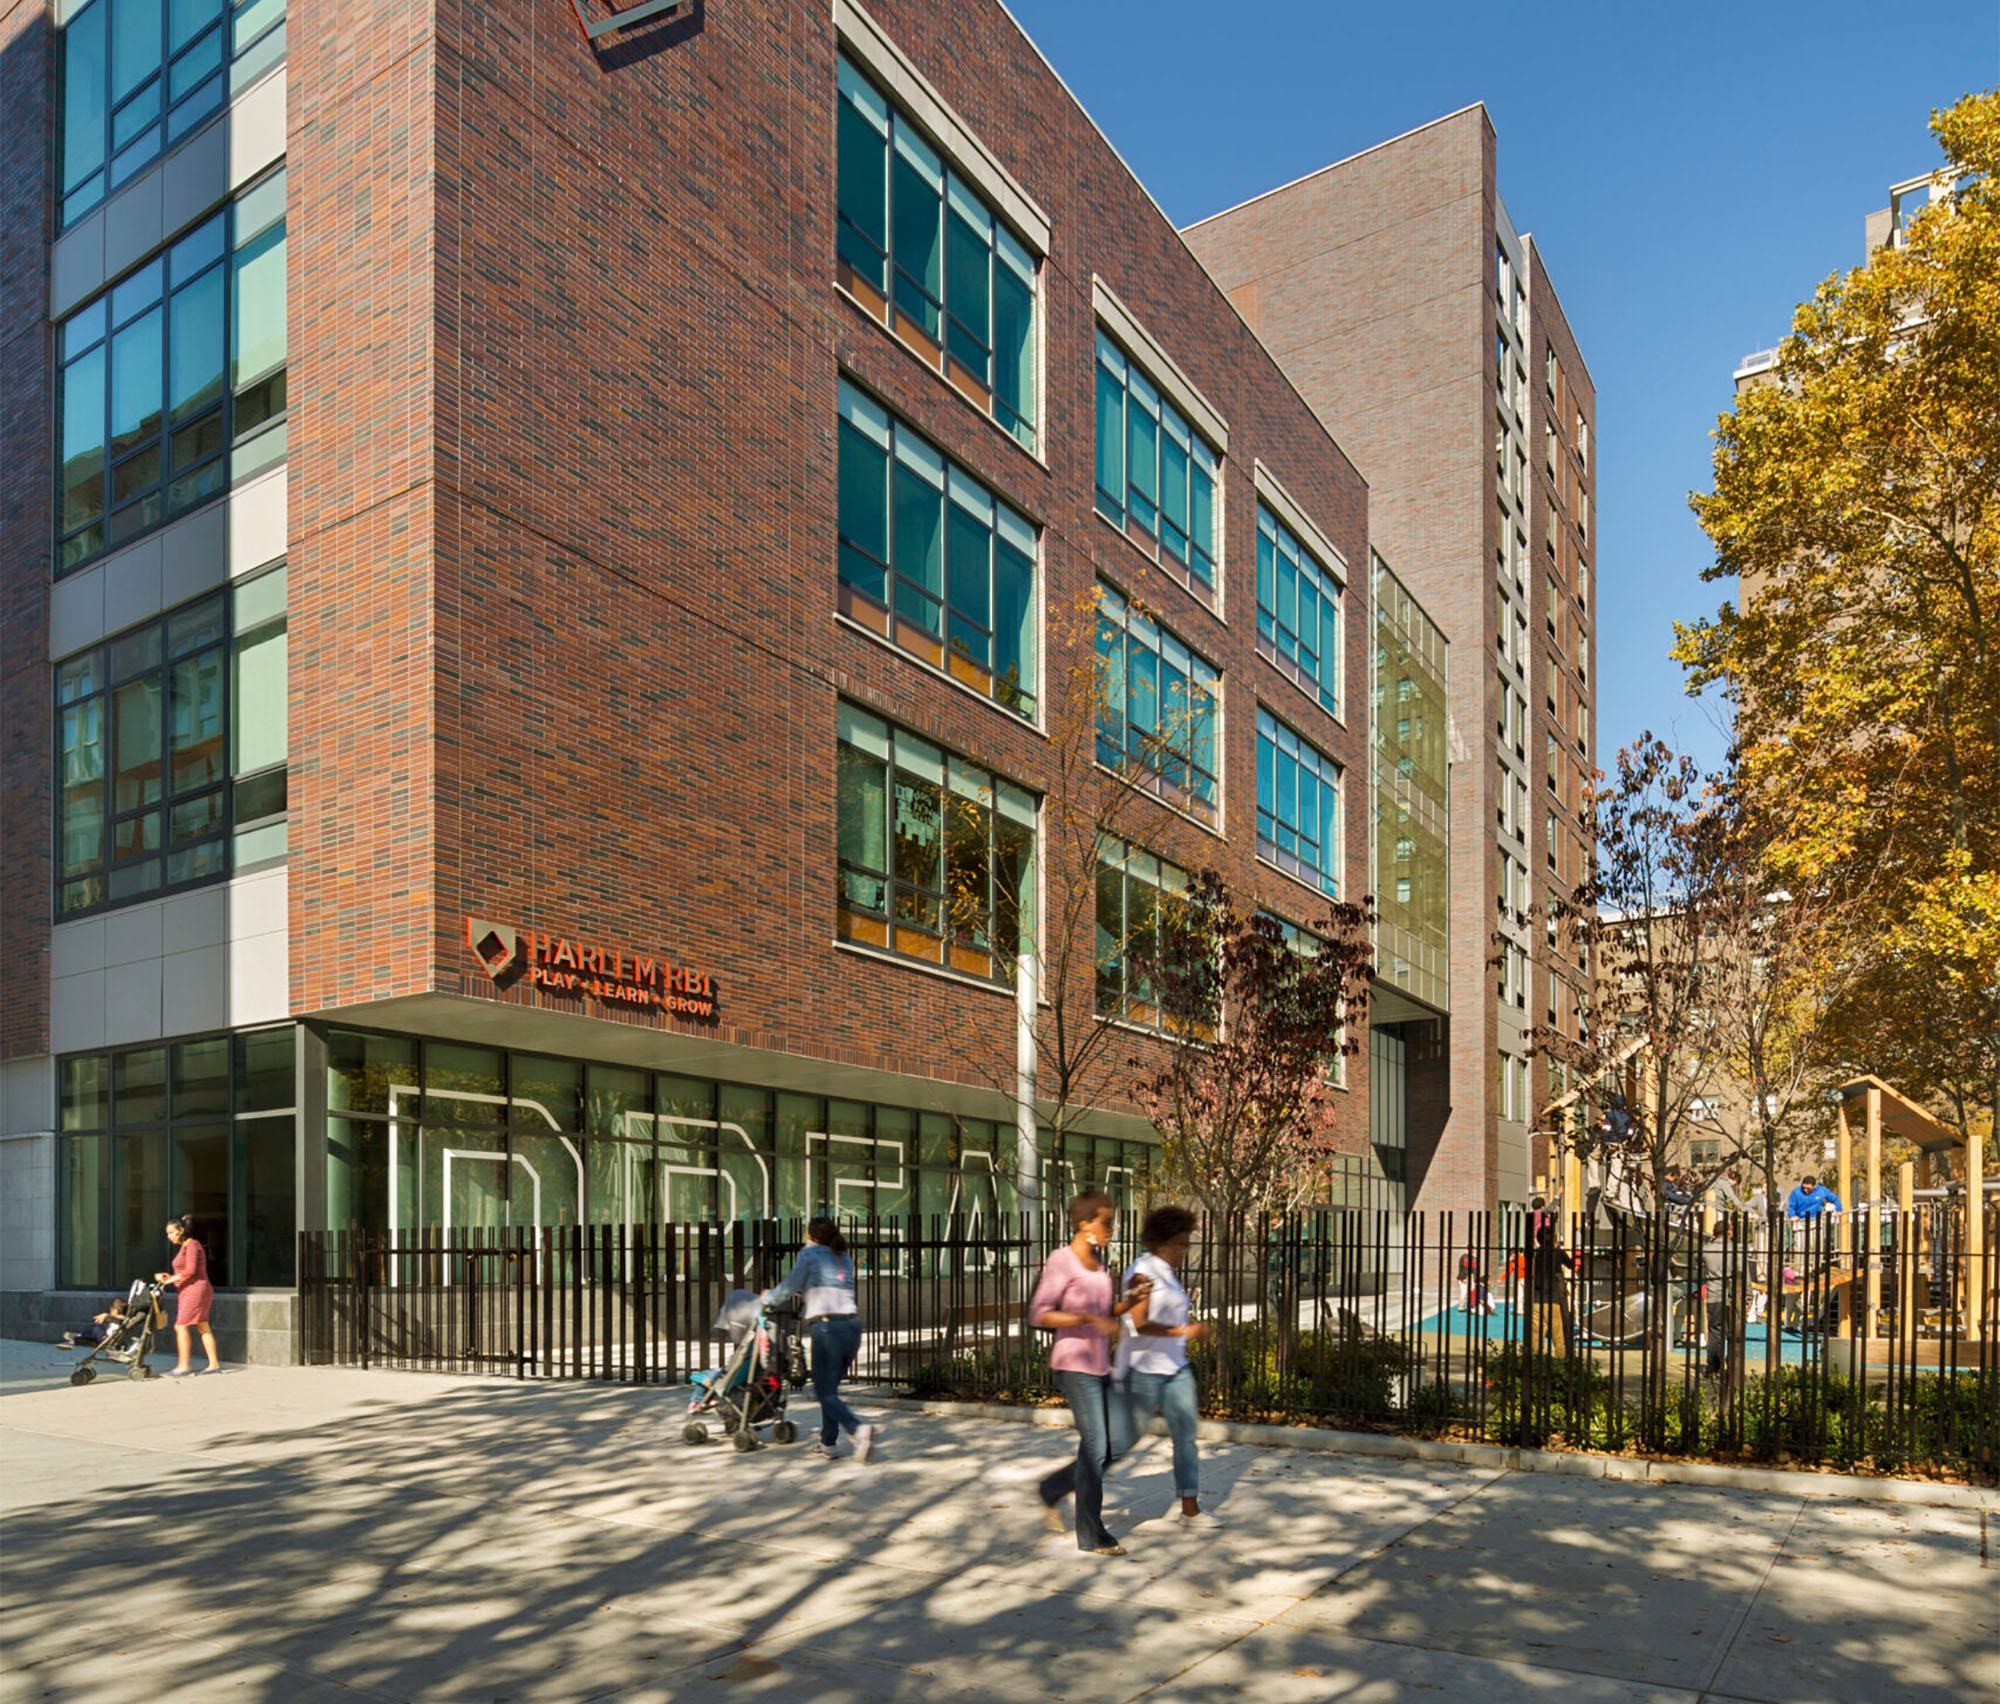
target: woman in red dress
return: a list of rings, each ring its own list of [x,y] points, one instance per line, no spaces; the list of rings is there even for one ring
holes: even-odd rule
[[[178,1296],[174,1325],[178,1355],[178,1365],[163,1376],[174,1377],[189,1375],[193,1329],[199,1328],[208,1363],[205,1373],[219,1373],[221,1369],[218,1347],[209,1320],[214,1291],[207,1274],[205,1249],[192,1235],[190,1223],[185,1217],[168,1221],[165,1234],[176,1249],[172,1270],[156,1273],[157,1281],[174,1286]]]

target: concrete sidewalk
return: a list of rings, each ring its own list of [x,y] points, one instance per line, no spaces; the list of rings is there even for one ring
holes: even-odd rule
[[[1091,1559],[1042,1536],[1031,1483],[1059,1459],[1066,1439],[1038,1428],[896,1413],[875,1464],[814,1464],[797,1447],[747,1455],[680,1445],[674,1392],[336,1371],[250,1368],[214,1378],[73,1387],[46,1346],[0,1343],[0,1452],[7,1607],[0,1619],[0,1700],[124,1704],[457,1700],[487,1704],[603,1700],[1270,1699],[1563,1699],[1581,1704],[1738,1699],[1784,1704],[2000,1704],[2000,1572],[1980,1512],[1514,1474],[1493,1469],[1223,1446],[1205,1449],[1205,1477],[1227,1526],[1204,1538],[1171,1529],[1164,1443],[1149,1442],[1113,1482],[1126,1560]]]

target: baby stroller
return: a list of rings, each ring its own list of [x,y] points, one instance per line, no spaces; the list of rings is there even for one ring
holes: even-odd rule
[[[769,1424],[773,1443],[790,1444],[797,1438],[797,1426],[785,1417],[788,1390],[798,1388],[806,1379],[805,1349],[797,1328],[799,1305],[797,1299],[766,1309],[754,1291],[733,1290],[710,1328],[716,1336],[726,1336],[733,1346],[723,1366],[695,1373],[692,1381],[695,1389],[681,1435],[688,1445],[707,1443],[710,1428],[699,1416],[715,1413],[738,1451],[749,1452],[761,1447],[755,1429]]]
[[[157,1331],[165,1328],[165,1316],[160,1301],[165,1285],[135,1278],[126,1294],[126,1311],[105,1321],[102,1338],[94,1344],[72,1343],[63,1346],[69,1349],[88,1348],[85,1358],[71,1369],[70,1382],[78,1386],[90,1384],[97,1376],[96,1362],[101,1360],[125,1366],[127,1378],[139,1380],[156,1376],[145,1363]]]

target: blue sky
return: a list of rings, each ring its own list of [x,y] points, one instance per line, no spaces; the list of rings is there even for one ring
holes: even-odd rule
[[[1724,743],[1666,655],[1673,620],[1711,611],[1729,589],[1699,581],[1709,553],[1685,497],[1708,481],[1710,434],[1742,355],[1777,343],[1795,306],[1828,272],[1860,261],[1864,216],[1887,203],[1888,185],[1931,169],[1939,156],[1925,126],[1931,109],[2000,80],[2000,0],[1692,0],[1676,6],[1622,3],[1422,3],[1359,6],[1301,1],[1009,0],[1014,12],[1168,214],[1183,225],[1476,100],[1485,101],[1498,133],[1501,192],[1517,225],[1540,244],[1599,390],[1599,763],[1648,726],[1714,762]]]

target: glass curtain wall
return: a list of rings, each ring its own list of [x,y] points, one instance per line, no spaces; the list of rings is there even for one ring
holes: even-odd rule
[[[60,1066],[58,1284],[65,1288],[118,1290],[171,1264],[163,1226],[170,1216],[189,1215],[205,1250],[211,1279],[218,1287],[287,1286],[294,1282],[296,1110],[293,1027],[285,1026],[64,1059]]]
[[[92,0],[73,12],[62,33],[63,120],[60,133],[62,222],[69,224],[221,110],[224,103],[286,58],[285,0]]]
[[[58,575],[282,461],[287,445],[286,175],[282,166],[61,322],[56,338],[62,391],[58,415]]]
[[[282,563],[59,662],[56,668],[57,915],[64,918],[266,865],[285,856],[287,784],[286,572]]]
[[[606,1224],[638,1225],[802,1217],[825,1209],[852,1220],[958,1214],[985,1220],[1017,1211],[1012,1123],[404,1037],[335,1030],[328,1037],[327,1190],[329,1226],[376,1232]],[[1065,1145],[1044,1144],[1050,1200],[1089,1181],[1130,1194],[1148,1173],[1147,1143],[1071,1136]]]

